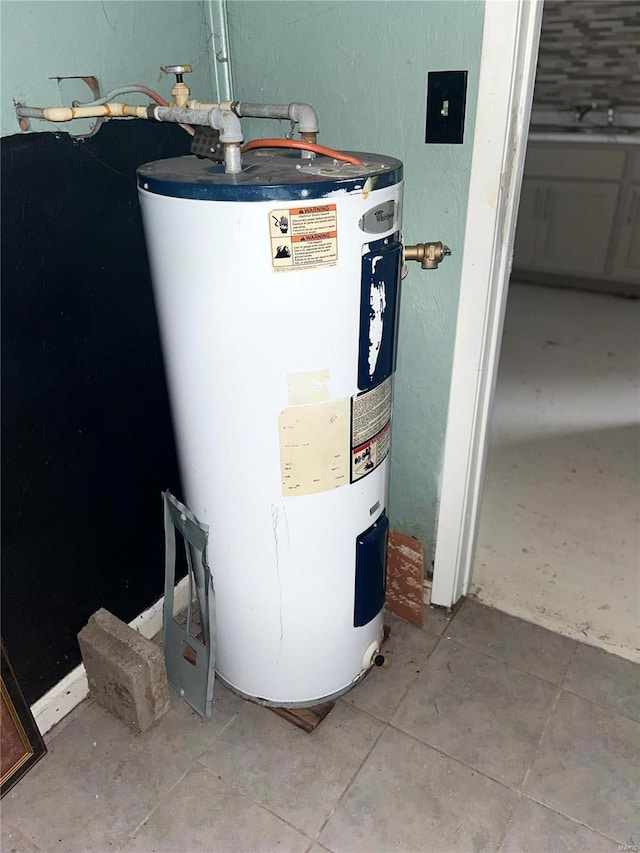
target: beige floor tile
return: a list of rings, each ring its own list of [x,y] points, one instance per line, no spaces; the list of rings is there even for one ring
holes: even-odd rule
[[[102,851],[121,844],[189,767],[192,761],[204,752],[233,717],[241,702],[222,688],[217,694],[213,719],[205,724],[174,695],[169,710],[157,726],[143,734],[134,735],[96,703],[90,705],[50,742],[48,755],[3,799],[2,808],[9,821],[24,831],[45,851],[56,849],[68,851]]]
[[[392,719],[392,725],[495,779],[515,787],[520,785],[531,762],[558,690],[555,685],[510,667],[500,661],[443,638]]]
[[[273,812],[314,837],[364,760],[382,729],[383,724],[346,703],[339,702],[314,732],[307,734],[263,707],[248,703],[199,761],[225,782],[234,786]]]
[[[525,785],[525,792],[540,802],[569,817],[617,840],[623,844],[636,845],[640,844],[640,723],[615,714],[564,691],[556,707]]]
[[[575,641],[499,611],[473,601],[466,601],[447,630],[447,637],[470,646],[490,656],[495,657],[514,667],[560,685],[563,680],[576,646]]]
[[[211,853],[272,853],[276,850],[286,853],[304,853],[310,840],[233,788],[227,785],[200,765],[195,765],[162,802],[124,849],[129,853],[136,851],[140,853],[195,853],[202,850]]]
[[[579,824],[528,799],[523,799],[518,805],[510,821],[508,830],[500,848],[500,853],[566,853],[619,853],[620,847],[616,842],[606,838]]]
[[[517,795],[512,791],[393,729],[387,729],[369,757],[320,836],[320,841],[338,853],[438,853],[495,850]]]
[[[625,716],[640,720],[640,665],[589,646],[579,645],[566,676],[564,689]]]

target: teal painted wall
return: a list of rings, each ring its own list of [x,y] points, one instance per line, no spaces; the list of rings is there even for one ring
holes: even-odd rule
[[[428,562],[432,558],[459,292],[485,0],[341,1],[232,0],[229,5],[229,22],[236,97],[250,101],[310,101],[320,113],[321,141],[332,146],[390,154],[404,160],[406,184],[403,230],[408,243],[442,239],[454,252],[438,271],[421,271],[415,263],[403,285],[392,458],[390,513],[394,525],[426,542]],[[428,70],[469,69],[469,83],[465,142],[461,146],[424,145],[426,75]],[[254,121],[246,126],[253,136],[275,134],[282,136],[289,126]]]
[[[171,80],[159,71],[161,64],[190,63],[194,70],[187,80],[202,100],[213,99],[208,28],[205,21],[206,3],[187,0],[180,2],[147,0],[115,2],[45,0],[41,2],[3,0],[0,5],[1,47],[1,132],[3,136],[20,132],[13,107],[14,99],[33,106],[68,105],[68,99],[62,100],[57,81],[48,79],[53,76],[96,75],[105,91],[127,82],[141,82],[159,90],[166,97],[170,94]],[[32,131],[68,130],[72,125],[32,121]],[[74,88],[70,97],[84,97],[85,90]]]
[[[458,299],[485,0],[337,0],[231,0],[229,7],[230,38],[235,77],[235,97],[253,101],[312,101],[320,116],[322,141],[339,147],[376,151],[402,158],[406,168],[404,232],[408,242],[442,239],[454,252],[438,271],[422,272],[415,264],[403,288],[392,460],[390,515],[395,526],[424,540],[432,557]],[[144,82],[168,94],[171,86],[158,67],[169,62],[191,62],[195,71],[188,80],[198,98],[214,99],[206,2],[157,2],[150,0],[113,2],[4,0],[0,5],[2,36],[2,136],[19,132],[12,105],[14,99],[40,106],[67,103],[52,76],[96,74],[105,90],[128,81]],[[424,120],[427,71],[444,69],[469,69],[469,84],[465,144],[456,146],[424,145]],[[284,134],[288,127],[266,122],[245,122],[246,136]],[[69,126],[33,121],[33,130],[65,129]]]

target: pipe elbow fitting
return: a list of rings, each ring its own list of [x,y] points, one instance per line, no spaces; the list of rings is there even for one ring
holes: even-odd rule
[[[225,144],[234,143],[242,143],[243,137],[240,121],[237,115],[229,110],[223,110],[219,108],[214,108],[209,113],[209,123],[212,128],[220,131],[220,141]]]
[[[298,124],[298,128],[301,133],[318,133],[318,119],[316,111],[311,105],[303,103],[291,103],[289,106],[289,117],[291,121]]]

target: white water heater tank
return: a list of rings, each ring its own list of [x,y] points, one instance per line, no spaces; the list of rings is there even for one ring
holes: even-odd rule
[[[381,641],[385,580],[390,431],[402,254],[401,242],[402,163],[376,154],[357,154],[364,165],[349,165],[323,156],[310,160],[279,149],[248,152],[241,174],[227,174],[215,162],[190,156],[149,163],[138,169],[138,183],[186,503],[209,528],[208,555],[216,597],[216,675],[242,696],[281,707],[313,705],[344,693],[365,674]]]

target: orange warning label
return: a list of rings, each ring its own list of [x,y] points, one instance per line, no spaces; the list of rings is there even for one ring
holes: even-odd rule
[[[272,266],[274,271],[298,269],[309,269],[334,265],[337,261],[337,210],[335,204],[274,210],[269,213],[269,220]]]

